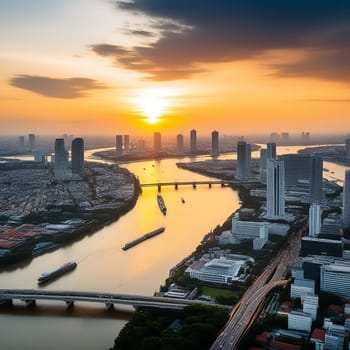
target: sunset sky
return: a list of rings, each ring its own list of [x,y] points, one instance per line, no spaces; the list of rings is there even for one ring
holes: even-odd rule
[[[106,134],[152,132],[156,130],[174,133],[186,133],[193,128],[208,133],[215,129],[223,133],[237,135],[261,132],[292,132],[350,133],[350,2],[333,0],[100,0],[1,0],[0,5],[0,134],[43,133]]]

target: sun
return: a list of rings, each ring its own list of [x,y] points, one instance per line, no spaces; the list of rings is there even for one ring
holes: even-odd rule
[[[154,124],[158,122],[160,117],[164,111],[165,105],[164,100],[156,96],[148,96],[142,103],[142,110],[143,114],[147,117],[146,121],[151,124]]]
[[[169,105],[169,100],[165,91],[163,90],[149,89],[151,90],[144,90],[140,92],[139,96],[136,100],[137,112],[141,114],[145,117],[145,121],[151,124],[155,124],[159,122],[161,117],[166,111]]]

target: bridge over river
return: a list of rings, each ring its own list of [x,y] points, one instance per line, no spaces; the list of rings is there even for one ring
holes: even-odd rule
[[[38,300],[60,301],[65,302],[68,306],[72,306],[76,302],[99,303],[103,303],[109,308],[116,304],[130,305],[136,307],[143,306],[172,309],[181,309],[189,305],[197,304],[204,305],[210,305],[228,309],[231,310],[232,308],[223,305],[210,303],[205,301],[174,298],[169,298],[153,296],[147,296],[127,294],[118,294],[99,292],[69,291],[53,291],[45,290],[23,289],[0,289],[0,304],[7,304],[12,303],[13,300],[20,300],[29,305],[33,305]]]
[[[145,183],[141,184],[141,187],[158,187],[158,191],[161,191],[161,187],[166,186],[174,186],[175,189],[178,189],[179,186],[191,186],[196,189],[197,185],[208,185],[210,189],[212,186],[217,184],[222,186],[223,187],[228,186],[233,183],[232,181],[214,180],[207,180],[203,181],[177,181],[165,182]]]

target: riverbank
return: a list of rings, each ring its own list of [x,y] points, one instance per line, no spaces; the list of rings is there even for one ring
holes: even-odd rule
[[[51,169],[35,167],[35,172],[41,176],[37,179],[28,180],[29,193],[23,192],[20,182],[12,189],[24,203],[23,207],[27,210],[26,215],[20,216],[11,211],[2,211],[0,239],[0,268],[4,269],[21,261],[30,262],[33,258],[58,249],[75,242],[86,236],[94,233],[117,220],[128,212],[134,207],[141,192],[141,188],[138,179],[129,171],[114,166],[90,163],[86,168],[86,174],[84,179],[60,182],[55,181],[48,184],[44,190],[40,181],[40,177],[46,177]],[[8,178],[20,174],[25,178],[29,179],[27,174],[34,171],[29,163],[17,161],[15,165],[5,165]],[[118,180],[111,178],[110,170],[114,177],[118,176]]]
[[[325,161],[333,162],[333,163],[344,166],[350,166],[350,160],[346,158],[346,153],[344,145],[325,145],[327,146],[308,147],[304,149],[299,150],[298,153],[301,154],[306,154],[321,153]]]

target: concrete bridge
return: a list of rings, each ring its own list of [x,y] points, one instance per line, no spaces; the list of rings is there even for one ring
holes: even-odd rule
[[[44,290],[22,289],[0,289],[0,304],[11,304],[13,300],[19,300],[24,302],[29,305],[35,305],[36,301],[41,300],[61,301],[66,303],[69,308],[76,302],[101,303],[105,304],[107,308],[111,308],[116,304],[130,305],[136,307],[143,306],[172,309],[181,309],[189,305],[197,304],[204,305],[213,305],[231,310],[231,308],[227,306],[197,300],[193,300],[174,298],[167,298],[151,296],[147,296],[127,294],[118,294],[99,292],[69,291],[54,291]]]
[[[141,187],[158,187],[158,191],[160,192],[161,191],[161,187],[166,186],[173,186],[177,190],[179,186],[191,186],[195,189],[198,185],[208,185],[210,189],[213,185],[217,184],[222,186],[223,187],[230,185],[231,183],[230,181],[214,180],[206,180],[204,181],[180,181],[166,182],[146,183],[141,184]]]

